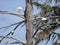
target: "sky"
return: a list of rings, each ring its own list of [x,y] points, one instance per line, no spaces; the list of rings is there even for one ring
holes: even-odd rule
[[[22,15],[25,9],[25,0],[0,0],[0,10],[5,10],[11,12],[18,12],[16,11],[17,7],[21,7],[20,6],[23,8],[21,12],[20,12]],[[0,14],[0,27],[7,26],[14,23],[22,21],[22,19],[20,17],[14,16],[7,14]],[[15,32],[13,36],[14,37],[18,39],[20,39],[24,41],[26,41],[25,38],[25,33],[26,35],[25,30],[25,26],[23,27],[18,27],[18,28]],[[0,29],[0,36],[5,35],[10,32],[13,28],[13,27],[8,28],[10,29]],[[1,42],[3,43],[0,43],[0,45],[5,45],[5,42],[9,41],[13,41],[11,39],[7,39],[9,40],[5,39]],[[34,13],[35,14],[37,14],[39,11],[39,9],[36,9],[36,7],[33,9],[35,10]],[[47,45],[49,44],[52,45],[51,41],[52,42],[51,40]],[[52,4],[51,4],[52,6],[54,5]],[[44,45],[43,42],[42,44]],[[36,11],[38,12],[35,12]],[[19,45],[19,44],[18,43],[18,45]]]
[[[0,10],[5,10],[11,12],[17,12],[16,9],[17,7],[21,6],[23,8],[21,12],[19,13],[23,14],[24,9],[25,5],[25,1],[23,0],[0,0]],[[0,27],[7,26],[11,24],[16,23],[22,21],[22,19],[20,17],[14,16],[7,14],[0,14]],[[25,25],[22,29],[22,27],[18,27],[18,28],[14,34],[13,37],[18,38],[16,39],[20,39],[24,41],[25,41]],[[3,35],[5,35],[10,32],[13,28],[13,27],[8,28],[10,29],[0,29],[0,36]],[[1,44],[0,42],[0,45],[5,45],[5,42],[10,41],[12,40],[7,39],[9,40],[4,39],[2,42]]]

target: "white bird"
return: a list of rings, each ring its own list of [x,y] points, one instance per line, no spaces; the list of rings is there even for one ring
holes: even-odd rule
[[[24,8],[21,7],[17,7],[16,11],[19,12]]]
[[[43,18],[40,20],[47,20],[47,18]]]

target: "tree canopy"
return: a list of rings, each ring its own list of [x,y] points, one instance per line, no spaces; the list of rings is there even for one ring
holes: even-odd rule
[[[50,4],[54,1],[52,0],[44,0],[44,3],[40,4],[42,3],[38,2],[42,0],[25,0],[26,2],[26,7],[25,8],[24,15],[19,13],[12,12],[1,10],[0,9],[0,14],[7,14],[14,15],[23,19],[25,19],[21,21],[14,24],[8,25],[10,26],[1,27],[0,29],[7,28],[11,27],[12,26],[16,25],[14,29],[6,35],[4,36],[0,36],[1,38],[0,42],[2,42],[2,40],[6,38],[10,38],[16,40],[15,42],[9,42],[6,44],[10,43],[8,44],[18,44],[19,43],[23,45],[39,45],[37,44],[41,45],[39,43],[45,40],[47,42],[44,44],[47,44],[52,37],[52,41],[53,45],[60,45],[60,43],[58,43],[58,41],[60,38],[60,34],[55,32],[56,30],[56,29],[60,28],[60,0],[54,0],[55,4],[54,6],[50,6]],[[10,33],[12,35],[14,35],[15,30],[17,30],[17,29],[22,23],[23,25],[22,28],[25,24],[26,27],[26,42],[21,41],[13,37],[9,37]],[[33,11],[35,7],[36,7],[38,8],[36,9],[40,9],[38,13],[39,14],[33,14]],[[57,36],[59,38],[55,41],[54,41]],[[34,7],[32,6],[36,6]],[[23,24],[23,23],[24,23],[24,24]]]

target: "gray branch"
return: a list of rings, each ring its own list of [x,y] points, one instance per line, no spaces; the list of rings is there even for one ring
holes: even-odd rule
[[[20,17],[24,19],[24,15],[14,12],[10,12],[2,10],[0,10],[0,14],[8,14]]]

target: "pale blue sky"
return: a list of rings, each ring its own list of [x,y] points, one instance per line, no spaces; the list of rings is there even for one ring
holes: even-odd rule
[[[21,14],[22,14],[25,8],[25,0],[0,0],[0,10],[4,10],[12,12],[16,12],[16,8],[20,6],[24,9],[22,10]],[[21,21],[22,21],[22,19],[16,16],[14,16],[6,14],[0,14],[0,27],[6,26],[11,24],[14,23]],[[22,28],[18,27],[18,28],[13,36],[16,38],[20,39],[24,41],[25,41],[25,25],[23,28],[21,27]],[[13,29],[10,29],[14,27],[12,27],[8,29],[0,29],[0,35],[5,35],[11,31]],[[1,44],[0,42],[0,45],[5,45],[5,43],[6,41],[10,41],[11,40],[5,40],[5,38]],[[35,8],[34,14],[38,13],[39,9],[37,10],[35,6],[34,10]],[[51,42],[51,40],[49,44],[52,45]],[[52,4],[51,4],[52,6],[54,5]],[[38,12],[35,12],[36,11]]]
[[[12,12],[16,12],[16,8],[20,6],[23,8],[23,11],[25,6],[25,1],[23,0],[0,0],[0,10],[4,10]],[[22,19],[16,16],[14,16],[6,14],[0,14],[0,27],[6,26],[17,22],[22,21]],[[20,28],[19,26],[18,28],[13,36],[16,38],[20,39],[24,41],[25,41],[25,27],[21,28],[23,27]],[[5,35],[11,31],[13,29],[10,29],[14,27],[12,27],[8,29],[0,29],[0,35]],[[0,45],[5,45],[5,42],[10,41],[12,40],[8,40],[4,39],[2,42],[1,44],[0,42]],[[21,14],[23,12],[22,10]]]

